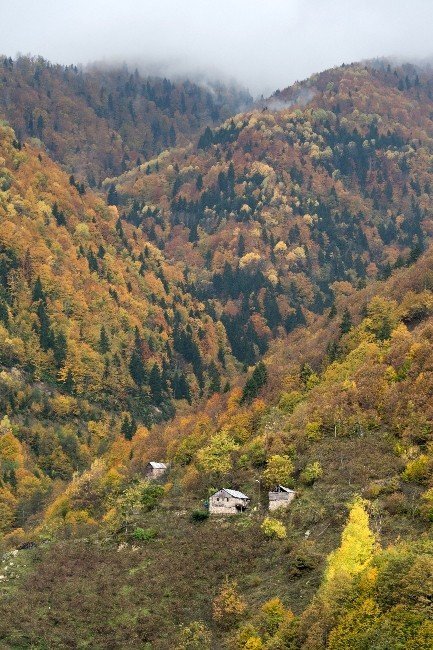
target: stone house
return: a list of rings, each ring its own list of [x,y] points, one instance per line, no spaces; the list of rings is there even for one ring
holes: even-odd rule
[[[279,508],[287,508],[292,501],[295,497],[296,493],[295,491],[279,484],[276,488],[268,493],[269,501],[269,510],[271,511],[275,510]]]
[[[167,471],[168,467],[165,463],[150,461],[146,466],[144,471],[145,477],[151,480],[159,478]]]
[[[245,511],[248,507],[250,501],[249,497],[239,491],[223,488],[211,496],[209,500],[209,514],[237,514]]]

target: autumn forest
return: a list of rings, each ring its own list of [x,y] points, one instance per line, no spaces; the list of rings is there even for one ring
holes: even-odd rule
[[[146,650],[427,650],[433,647],[433,76],[432,68],[382,59],[334,67],[257,100],[238,84],[152,76],[126,65],[58,66],[38,56],[0,57],[0,646],[6,648],[142,648]],[[249,497],[247,509],[232,516],[213,515],[208,500],[223,487]],[[269,512],[268,492],[282,486],[294,495],[287,508]],[[147,469],[152,461],[166,464],[164,474],[152,480]]]

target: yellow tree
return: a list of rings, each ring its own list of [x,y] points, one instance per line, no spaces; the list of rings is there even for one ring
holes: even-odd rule
[[[239,594],[237,590],[237,583],[226,578],[222,586],[220,591],[214,599],[212,607],[213,611],[213,619],[222,627],[229,628],[238,622],[240,618],[245,611],[247,606],[245,601]]]
[[[239,447],[236,442],[223,431],[213,435],[209,445],[199,451],[197,455],[197,459],[199,464],[206,473],[225,474],[232,468],[232,455]]]
[[[263,478],[266,485],[271,488],[280,484],[285,485],[290,481],[294,468],[292,461],[287,455],[272,455],[267,462],[267,466],[263,473]]]
[[[363,500],[357,498],[351,507],[348,520],[343,532],[340,546],[329,556],[323,586],[325,592],[341,585],[347,584],[353,577],[362,571],[371,560],[377,544],[375,537],[369,526],[369,517]]]

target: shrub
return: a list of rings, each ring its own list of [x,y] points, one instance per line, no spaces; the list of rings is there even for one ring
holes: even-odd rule
[[[276,519],[270,517],[266,517],[261,525],[261,529],[265,535],[267,537],[271,539],[277,539],[281,540],[287,538],[287,533],[286,528],[283,523]]]
[[[315,461],[315,462],[308,464],[301,473],[300,478],[302,482],[306,485],[312,485],[316,480],[322,476],[323,470],[319,462]]]
[[[153,528],[148,528],[144,529],[138,526],[133,532],[132,537],[137,541],[149,541],[153,539],[157,536],[157,530]]]
[[[294,410],[298,403],[302,402],[303,396],[299,391],[291,391],[289,392],[284,392],[281,394],[278,406],[284,413],[289,414],[293,413]]]
[[[140,501],[144,509],[149,511],[155,508],[164,493],[164,489],[161,485],[153,484],[149,483],[144,485],[141,492],[141,497]]]
[[[279,626],[287,616],[286,610],[281,600],[276,597],[266,602],[262,605],[259,618],[260,622],[260,627],[267,635],[273,636],[276,632]]]
[[[423,518],[429,521],[433,522],[433,488],[431,488],[421,495],[421,501],[420,511]]]
[[[289,556],[290,562],[289,573],[288,571],[289,578],[299,578],[303,573],[311,571],[316,568],[320,563],[321,557],[316,548],[315,543],[311,540],[306,540],[298,544],[291,550]]]
[[[407,481],[413,482],[424,483],[428,478],[431,473],[432,469],[432,460],[426,454],[422,454],[417,458],[408,462],[406,467],[403,473],[403,479]]]
[[[404,494],[399,492],[394,492],[386,497],[384,501],[384,508],[392,515],[405,513],[407,510],[407,504],[406,499]]]
[[[320,421],[314,421],[312,422],[307,422],[305,429],[305,431],[306,435],[309,440],[318,440],[322,438],[321,428],[322,424]]]
[[[176,646],[176,650],[210,650],[212,640],[210,631],[202,622],[194,621],[188,625],[182,626],[179,637],[179,641]]]
[[[230,647],[236,648],[236,650],[260,650],[264,647],[258,632],[252,623],[247,623],[241,626],[236,632],[231,641]]]
[[[237,591],[237,582],[226,579],[223,584],[220,591],[213,601],[213,619],[223,627],[225,628],[229,628],[236,624],[246,609],[246,603]]]
[[[225,431],[221,431],[210,438],[210,442],[207,446],[201,449],[197,454],[197,459],[202,470],[206,473],[226,474],[232,467],[232,456],[234,451],[238,450],[239,446]]]
[[[195,523],[199,523],[208,519],[209,515],[208,511],[196,509],[197,510],[192,511],[191,515],[190,516],[191,521]]]

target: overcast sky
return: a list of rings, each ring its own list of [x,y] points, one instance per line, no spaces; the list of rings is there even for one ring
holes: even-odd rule
[[[268,93],[325,68],[338,64],[383,55],[396,55],[403,58],[432,56],[433,52],[433,0],[248,0],[0,0],[2,31],[0,45],[3,54],[14,56],[18,53],[40,54],[54,62],[69,63],[85,63],[96,60],[141,61],[144,65],[161,63],[166,74],[205,71],[215,76],[232,77],[244,84],[254,93]]]

